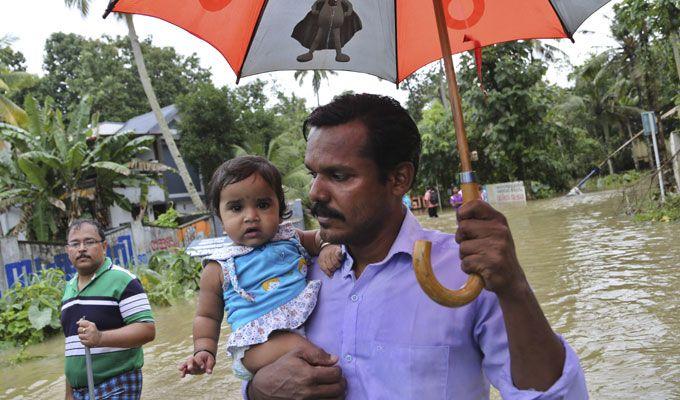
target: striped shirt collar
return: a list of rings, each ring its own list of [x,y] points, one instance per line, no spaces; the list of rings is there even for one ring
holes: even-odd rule
[[[78,290],[78,273],[76,273],[70,281],[68,285],[76,292],[80,292],[86,289],[93,282],[100,276],[112,268],[113,264],[111,258],[105,257],[104,263],[99,267],[92,278],[88,284],[84,286],[82,290]]]

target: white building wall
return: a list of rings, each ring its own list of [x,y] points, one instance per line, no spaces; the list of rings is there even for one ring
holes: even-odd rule
[[[18,224],[21,218],[21,212],[19,208],[12,207],[7,212],[0,214],[0,236],[4,236],[8,235],[12,228]],[[25,234],[21,233],[18,238],[20,240],[25,240]]]
[[[680,154],[675,154],[680,151],[680,132],[673,132],[670,137],[671,149],[671,156],[676,155],[672,162],[677,194],[680,193]]]

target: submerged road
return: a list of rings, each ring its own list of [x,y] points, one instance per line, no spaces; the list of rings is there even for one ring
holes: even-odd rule
[[[680,283],[680,223],[634,223],[631,218],[620,215],[621,197],[615,192],[603,192],[574,197],[531,202],[524,206],[501,207],[510,223],[523,267],[553,328],[570,342],[582,359],[591,398],[600,400],[629,399],[665,399],[680,398],[680,297],[676,294]],[[144,399],[240,399],[240,382],[230,375],[229,361],[221,348],[216,371],[212,376],[190,377],[180,380],[175,365],[192,351],[191,327],[194,310],[192,301],[165,308],[156,308],[157,337],[153,344],[145,347]],[[44,343],[30,347],[29,353],[43,358],[12,367],[3,366],[0,382],[0,399],[63,399],[63,337],[55,337]],[[419,218],[426,227],[455,231],[455,214],[446,211],[437,219]],[[9,353],[0,353],[0,359],[5,362]]]

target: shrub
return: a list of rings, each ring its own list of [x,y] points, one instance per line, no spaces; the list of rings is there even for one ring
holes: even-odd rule
[[[585,186],[586,190],[591,191],[618,189],[638,181],[642,177],[643,173],[635,170],[631,170],[618,174],[608,175],[589,180]]]
[[[656,221],[667,222],[680,220],[680,195],[669,194],[666,198],[666,202],[661,205],[656,201],[645,204],[635,215],[634,219],[637,221]]]
[[[199,287],[200,277],[202,266],[199,260],[193,258],[182,250],[172,251],[163,250],[155,253],[151,258],[147,266],[135,266],[132,271],[139,277],[152,304],[165,306],[170,305],[172,300],[179,297],[186,297],[192,295]]]
[[[60,305],[65,286],[64,273],[58,269],[43,270],[29,278],[29,285],[17,284],[5,292],[0,300],[0,342],[24,346],[42,341],[46,335],[56,332],[60,329]]]

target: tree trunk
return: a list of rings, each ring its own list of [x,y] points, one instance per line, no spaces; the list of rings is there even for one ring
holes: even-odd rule
[[[603,130],[605,141],[605,145],[607,156],[607,162],[609,170],[610,175],[614,175],[614,171],[613,164],[611,158],[609,158],[610,148],[610,133],[609,124],[605,122],[603,122],[602,127],[603,125]]]
[[[148,74],[141,49],[135,29],[131,14],[125,14],[125,17],[128,29],[128,33],[141,82],[150,105],[160,127],[163,138],[177,167],[180,176],[195,208],[199,211],[204,211],[205,207],[198,194],[184,162],[173,138],[167,123],[162,113]]]
[[[443,61],[440,60],[439,64],[440,64],[439,88],[439,93],[441,101],[443,106],[446,111],[451,111],[449,100],[448,102],[447,94],[446,79],[444,70]]]

